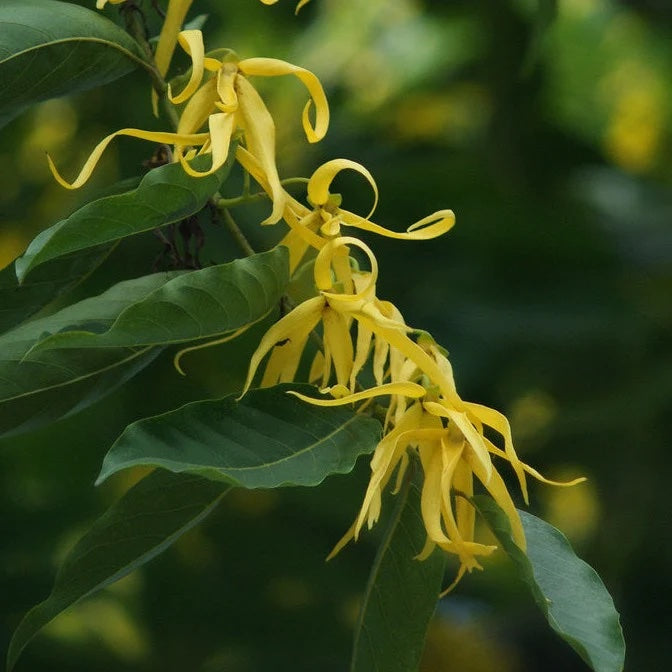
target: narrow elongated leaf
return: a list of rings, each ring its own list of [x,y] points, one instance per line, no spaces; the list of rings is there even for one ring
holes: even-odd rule
[[[32,358],[45,351],[65,349],[131,347],[175,343],[217,336],[255,322],[264,316],[278,303],[289,280],[287,248],[277,247],[270,251],[224,264],[187,273],[168,281],[142,299],[133,303],[120,312],[111,326],[105,332],[98,329],[70,330],[43,339],[30,353]]]
[[[40,428],[58,420],[75,414],[108,395],[147,367],[161,352],[161,348],[145,348],[136,351],[130,350],[118,353],[108,364],[95,360],[89,359],[90,370],[84,374],[60,385],[56,385],[15,398],[0,402],[0,438],[7,438]]]
[[[74,253],[54,260],[43,266],[31,276],[30,280],[22,284],[18,283],[13,264],[0,271],[0,333],[15,327],[41,310],[60,296],[68,292],[89,276],[109,255],[115,245],[105,245]]]
[[[191,272],[159,273],[118,284],[99,296],[72,305],[48,317],[32,321],[0,336],[0,435],[22,431],[78,410],[106,393],[106,385],[118,384],[136,373],[156,355],[152,347],[221,334],[249,324],[263,317],[279,300],[288,277],[287,249],[277,248],[272,251],[222,265]]]
[[[0,4],[0,127],[28,105],[46,99],[103,85],[125,75],[139,65],[149,68],[137,43],[123,30],[100,14],[84,7],[54,0],[3,0]]]
[[[301,401],[286,392],[291,389],[299,389],[309,394],[316,390],[311,386],[280,385],[276,387],[251,391],[239,402],[233,395],[217,400],[193,402],[173,411],[137,422],[128,426],[106,455],[97,483],[101,482],[120,470],[136,465],[157,466],[179,473],[190,473],[248,488],[271,488],[289,485],[315,486],[332,473],[349,473],[359,455],[372,452],[380,438],[380,424],[375,420],[342,408],[320,408]]]
[[[150,171],[142,180],[137,188],[125,193],[112,195],[90,202],[65,219],[40,233],[31,243],[23,256],[16,261],[16,275],[22,283],[27,274],[44,262],[66,254],[112,242],[173,223],[199,212],[228,176],[234,158],[231,152],[228,161],[217,173],[201,178],[195,178],[186,174],[180,164],[169,164]],[[207,157],[198,157],[194,162],[196,168]]]
[[[69,306],[47,317],[34,320],[4,334],[0,339],[0,402],[21,397],[72,382],[96,371],[108,368],[118,361],[133,353],[127,349],[107,349],[92,353],[88,359],[70,351],[61,352],[49,351],[33,358],[29,356],[30,349],[38,342],[55,332],[85,326],[102,331],[112,323],[124,309],[144,299],[154,291],[179,276],[181,272],[156,273],[136,280],[122,282],[100,295]]]
[[[445,554],[438,549],[423,562],[414,558],[423,548],[426,535],[420,509],[420,489],[414,479],[409,479],[398,494],[394,511],[374,561],[355,632],[351,672],[415,672],[418,668],[424,647],[427,629],[438,600],[445,567]]]
[[[568,642],[595,672],[622,672],[624,663],[625,645],[618,615],[611,597],[597,573],[575,554],[565,536],[551,525],[524,511],[519,511],[527,542],[527,556],[513,541],[508,519],[490,497],[476,496],[473,501],[514,563],[522,578],[529,586],[536,601],[553,629]]]
[[[149,561],[167,548],[182,535],[201,521],[215,508],[228,489],[226,485],[192,476],[179,476],[160,470],[146,477],[130,490],[102,516],[98,519],[67,556],[58,573],[53,590],[48,599],[35,607],[24,617],[14,634],[8,651],[7,668],[11,671],[24,648],[40,629],[73,604],[115,582]]]

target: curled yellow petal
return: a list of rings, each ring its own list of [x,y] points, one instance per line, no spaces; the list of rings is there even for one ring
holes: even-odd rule
[[[313,217],[313,221],[308,221],[304,224],[299,221],[291,210],[286,207],[283,217],[290,227],[289,231],[278,244],[286,246],[289,250],[289,271],[291,277],[301,262],[311,244],[312,239],[307,238],[304,233],[315,235],[314,230],[320,222]],[[318,236],[314,236],[320,240]]]
[[[427,391],[422,386],[414,383],[389,383],[355,393],[330,399],[321,399],[307,396],[297,392],[289,391],[288,393],[314,405],[329,407],[345,405],[381,396],[392,395],[402,395],[416,399],[423,397]],[[320,392],[329,393],[335,388],[328,388]]]
[[[238,97],[236,91],[236,84],[238,76],[238,67],[233,63],[225,63],[218,68],[217,75],[217,90],[219,98],[215,105],[223,112],[235,112],[238,108]]]
[[[304,131],[309,142],[313,143],[322,139],[326,134],[329,123],[329,107],[323,88],[318,78],[310,71],[281,60],[269,58],[251,58],[240,61],[238,65],[240,70],[247,75],[273,76],[294,75],[305,85],[311,97],[304,109],[302,115],[302,120]],[[312,101],[315,105],[315,123],[311,125],[309,113]]]
[[[269,188],[273,204],[271,213],[261,224],[273,224],[279,221],[282,217],[286,201],[285,192],[281,185],[275,161],[275,128],[272,118],[260,96],[246,78],[237,76],[235,84],[239,108],[236,115],[244,130],[247,149],[257,160],[263,172]]]
[[[442,210],[434,213],[413,224],[404,232],[396,232],[379,225],[348,211],[341,209],[339,212],[342,224],[368,231],[390,238],[402,240],[429,240],[440,236],[446,233],[454,226],[455,220],[454,213],[450,210]]]
[[[201,84],[204,72],[204,50],[203,37],[200,30],[188,30],[181,32],[178,36],[178,41],[180,45],[191,58],[192,62],[192,69],[189,81],[185,88],[177,95],[173,97],[170,84],[168,88],[168,97],[173,104],[181,104],[190,98],[196,91]]]
[[[513,444],[511,430],[508,420],[503,414],[493,409],[479,404],[471,403],[466,404],[468,413],[473,415],[483,423],[496,431],[504,438],[506,455],[514,470],[518,479],[525,503],[529,503],[529,500],[523,466],[516,453]]]
[[[374,254],[370,247],[358,239],[351,237],[340,237],[329,241],[322,247],[316,259],[314,270],[316,286],[321,291],[330,299],[340,299],[351,301],[355,301],[367,298],[370,290],[375,284],[378,274],[378,265]],[[331,270],[333,259],[340,250],[349,245],[355,246],[363,251],[369,259],[371,267],[369,282],[364,288],[354,294],[341,296],[328,292],[334,288]]]
[[[286,339],[285,343],[275,345],[268,360],[261,383],[262,388],[286,382],[292,382],[296,374],[309,334],[302,329],[297,327]]]
[[[242,398],[249,388],[254,378],[255,373],[264,357],[278,344],[289,338],[296,338],[311,332],[320,320],[325,301],[322,296],[310,298],[302,303],[281,319],[270,327],[263,337],[251,358],[246,381],[243,389],[238,399]]]
[[[233,132],[235,119],[233,115],[224,113],[217,113],[210,116],[208,120],[209,130],[210,150],[212,154],[212,165],[208,170],[201,172],[194,170],[183,156],[179,155],[179,159],[182,166],[186,173],[193,177],[204,177],[213,174],[218,170],[226,163],[229,153],[231,137]]]
[[[475,475],[483,484],[495,501],[504,512],[508,518],[511,526],[513,539],[519,547],[524,551],[526,550],[526,544],[524,532],[520,518],[506,486],[503,480],[497,471],[494,469],[488,477],[479,460],[471,460],[471,466]]]
[[[218,99],[217,82],[214,78],[205,83],[198,91],[191,96],[189,101],[182,112],[178,124],[177,133],[193,133],[199,131],[206,123],[212,113],[216,111],[215,103]]]
[[[193,0],[170,0],[160,35],[155,55],[155,62],[160,73],[163,77],[167,73],[175,48],[182,25]]]
[[[478,432],[468,418],[466,413],[461,412],[446,405],[435,402],[426,402],[424,405],[425,410],[434,415],[450,419],[460,431],[473,450],[475,456],[482,466],[483,470],[487,477],[485,484],[490,477],[494,470],[492,464],[483,436]]]
[[[560,487],[571,487],[587,481],[587,477],[578,477],[569,481],[557,481],[546,478],[539,472],[528,464],[521,462],[522,467],[525,471],[536,479],[545,484]],[[505,451],[498,448],[487,439],[486,440],[486,444],[491,453],[508,461],[509,458]]]
[[[79,188],[88,181],[101,157],[107,147],[113,139],[119,136],[127,136],[147,140],[152,142],[170,144],[182,146],[201,145],[209,138],[208,134],[188,134],[146,131],[137,129],[127,128],[112,133],[102,140],[94,149],[82,168],[76,179],[72,182],[67,182],[59,173],[51,157],[47,155],[49,167],[54,177],[61,186],[68,189],[75,189]]]
[[[177,42],[178,36],[187,13],[191,5],[193,0],[170,0],[162,28],[154,57],[157,68],[163,78],[168,71]],[[152,90],[151,99],[154,116],[158,116],[158,95],[156,90]]]
[[[373,189],[374,195],[374,202],[367,219],[375,211],[378,201],[378,190],[374,179],[370,172],[363,166],[356,162],[345,159],[333,159],[320,166],[313,174],[308,182],[307,193],[310,203],[316,206],[322,206],[327,203],[330,195],[329,189],[336,175],[343,170],[349,169],[359,173],[365,177]]]

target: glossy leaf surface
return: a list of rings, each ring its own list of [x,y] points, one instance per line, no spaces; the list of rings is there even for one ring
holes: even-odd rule
[[[417,482],[408,481],[396,497],[395,507],[372,568],[355,633],[351,672],[412,672],[418,669],[423,650],[427,630],[440,593],[445,564],[445,554],[437,550],[425,561],[418,561],[415,556],[422,550],[426,535],[420,508],[420,491]]]
[[[224,264],[186,273],[169,280],[140,300],[124,308],[107,330],[72,329],[43,339],[31,354],[35,356],[44,351],[83,348],[136,347],[140,346],[178,343],[190,340],[214,337],[255,322],[264,316],[279,302],[288,281],[288,257],[286,248],[278,247],[270,251]]]
[[[60,296],[66,293],[81,282],[108,257],[114,246],[104,245],[61,257],[46,264],[34,273],[26,282],[19,284],[17,280],[14,265],[8,266],[0,271],[0,333],[13,328],[31,317]]]
[[[30,104],[50,98],[93,88],[110,82],[126,74],[139,65],[147,68],[141,49],[133,39],[118,26],[92,9],[54,0],[4,0],[0,5],[0,128]]]
[[[4,334],[0,339],[0,432],[7,434],[25,430],[79,409],[86,400],[99,398],[107,392],[108,376],[121,377],[120,382],[138,371],[139,362],[149,363],[156,353],[149,354],[154,347],[225,333],[260,319],[278,302],[287,280],[287,252],[284,247],[266,253],[197,271],[161,273],[119,283],[99,296],[79,302],[45,318],[35,320]],[[126,373],[113,372],[116,367],[129,367]]]
[[[551,626],[583,659],[596,672],[621,672],[624,664],[625,645],[617,611],[611,597],[597,573],[575,554],[566,537],[553,526],[526,512],[519,511],[527,542],[527,556],[513,541],[507,517],[489,497],[477,495],[474,499],[477,506],[501,544],[513,561],[521,577],[529,586],[535,599]]]
[[[56,578],[54,587],[48,599],[35,607],[24,617],[14,634],[8,651],[7,666],[10,671],[25,647],[38,631],[62,612],[80,600],[108,586],[149,561],[167,548],[186,532],[206,517],[217,505],[228,489],[226,485],[191,476],[179,476],[160,470],[146,477],[127,492],[124,496],[96,521],[65,558]]]
[[[16,262],[17,277],[23,282],[27,274],[46,261],[74,252],[112,242],[182,220],[200,211],[226,178],[230,170],[233,155],[216,174],[201,178],[193,178],[186,174],[180,164],[169,164],[150,171],[142,180],[136,189],[124,193],[112,195],[90,202],[65,219],[42,232],[33,240],[24,254]]]
[[[316,390],[312,386],[281,385],[276,387],[249,391],[239,402],[233,394],[222,399],[193,402],[173,411],[136,422],[127,427],[105,457],[98,482],[125,468],[138,465],[161,467],[177,473],[190,473],[248,488],[271,488],[290,485],[315,486],[332,473],[349,473],[360,455],[372,452],[380,438],[380,424],[375,420],[346,409],[320,408],[301,401],[286,391],[294,389],[310,394]]]

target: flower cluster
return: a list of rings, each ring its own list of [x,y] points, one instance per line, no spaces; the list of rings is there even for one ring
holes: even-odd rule
[[[192,0],[171,0],[156,52],[156,68],[165,76],[177,45],[191,58],[191,71],[177,91],[168,85],[166,97],[179,113],[176,129],[160,133],[125,128],[107,137],[97,146],[72,184],[62,178],[49,158],[56,179],[67,188],[77,188],[88,180],[106,147],[119,134],[174,145],[174,158],[195,178],[216,172],[228,158],[233,137],[239,140],[235,155],[239,164],[262,187],[272,204],[271,213],[261,224],[284,222],[289,229],[280,243],[288,248],[292,275],[306,258],[312,265],[315,295],[298,305],[267,330],[252,357],[242,395],[252,386],[263,363],[260,386],[296,381],[302,361],[310,362],[308,381],[320,385],[323,399],[293,393],[305,402],[321,406],[356,405],[363,411],[376,399],[387,398],[383,436],[371,460],[371,478],[358,516],[333,553],[379,520],[383,492],[394,477],[398,489],[406,474],[411,459],[416,456],[424,473],[420,506],[427,538],[417,557],[424,559],[437,547],[460,558],[456,582],[496,548],[475,539],[474,480],[478,481],[508,516],[516,544],[525,549],[524,533],[515,505],[493,458],[509,464],[527,501],[526,475],[553,484],[517,457],[506,417],[492,408],[465,401],[459,396],[446,352],[425,332],[409,327],[397,307],[377,296],[378,263],[372,249],[354,234],[361,230],[401,240],[429,240],[448,232],[455,222],[452,210],[440,210],[411,225],[405,232],[395,232],[371,221],[378,199],[377,185],[367,168],[346,159],[334,159],[317,168],[307,183],[307,206],[283,189],[276,165],[274,120],[249,78],[294,75],[304,84],[310,96],[301,117],[308,142],[317,142],[326,135],[330,112],[321,83],[311,71],[273,58],[240,59],[227,49],[207,53],[199,30],[180,30]],[[362,216],[341,208],[341,196],[330,191],[334,178],[343,170],[356,170],[372,187],[374,200],[371,212]],[[189,162],[198,154],[211,156],[210,168],[199,173]],[[366,269],[359,266],[356,255],[366,260]],[[500,446],[488,438],[498,434]],[[107,0],[114,5],[124,0]]]

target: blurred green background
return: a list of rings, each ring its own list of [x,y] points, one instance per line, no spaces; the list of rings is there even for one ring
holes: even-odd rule
[[[656,672],[671,669],[672,522],[667,495],[672,417],[672,5],[657,0],[559,0],[555,17],[551,0],[314,0],[295,18],[292,0],[268,8],[254,0],[195,0],[190,16],[209,14],[204,30],[208,47],[230,46],[242,56],[274,56],[310,68],[322,79],[333,107],[330,131],[323,143],[309,147],[299,128],[305,92],[296,81],[257,82],[277,122],[280,175],[308,175],[325,159],[344,157],[365,163],[377,179],[382,199],[373,221],[398,230],[437,209],[451,207],[458,217],[453,232],[433,243],[403,243],[369,237],[381,263],[379,295],[397,303],[410,324],[427,329],[449,350],[462,396],[507,412],[521,457],[551,477],[588,476],[589,483],[567,491],[533,485],[531,509],[565,531],[580,555],[598,569],[620,610],[628,647],[626,670]],[[375,530],[326,565],[323,559],[354,518],[369,469],[364,459],[351,477],[334,477],[317,489],[232,494],[212,517],[152,564],[58,618],[28,649],[17,670],[75,670],[246,672],[261,670],[346,670],[351,632],[376,546]],[[59,559],[84,530],[140,473],[94,489],[93,482],[107,447],[129,421],[203,395],[224,393],[243,376],[245,347],[234,344],[191,356],[186,380],[174,373],[169,352],[129,385],[88,410],[44,430],[0,442],[0,649],[4,652],[12,630],[29,607],[47,597]],[[148,83],[139,72],[96,91],[40,104],[0,131],[0,267],[8,264],[40,229],[52,224],[109,183],[138,174],[153,147],[123,139],[109,149],[90,185],[80,193],[65,192],[52,181],[43,156],[47,149],[68,175],[74,174],[99,138],[120,127],[163,128],[150,114]],[[588,668],[551,632],[507,562],[498,554],[440,603],[428,640],[422,672],[571,672]],[[150,273],[161,246],[150,234],[136,246],[123,246],[78,292],[100,292],[118,279]],[[343,175],[338,181],[347,209],[367,213],[371,195],[360,177]],[[256,227],[258,213],[240,213],[241,222],[259,250],[267,243]],[[211,255],[225,259],[236,253],[230,240],[216,238]],[[145,0],[151,30],[160,25]],[[118,22],[118,10],[109,6],[105,14]]]

